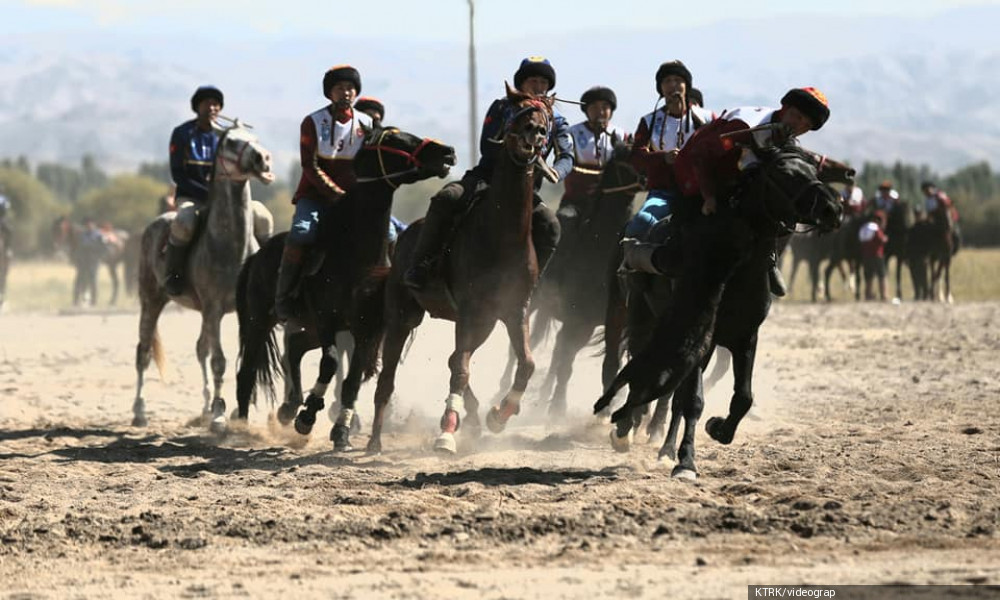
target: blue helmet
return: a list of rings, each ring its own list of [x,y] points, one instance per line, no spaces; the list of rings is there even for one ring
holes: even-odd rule
[[[556,84],[556,75],[553,67],[550,62],[546,58],[539,56],[531,56],[522,60],[518,69],[514,75],[514,87],[520,89],[521,85],[525,79],[534,76],[540,76],[546,78],[549,83],[548,90],[552,90]]]

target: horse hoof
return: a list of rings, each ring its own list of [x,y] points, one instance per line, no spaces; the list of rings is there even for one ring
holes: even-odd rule
[[[612,448],[619,453],[625,453],[629,452],[632,440],[633,434],[631,430],[629,432],[625,437],[618,437],[614,428],[609,435]]]
[[[711,417],[706,423],[706,432],[715,440],[722,444],[727,445],[731,443],[733,439],[733,435],[723,431],[724,427],[724,419],[717,417]]]
[[[350,429],[346,425],[335,424],[331,430],[330,437],[331,440],[334,444],[334,450],[340,452],[346,452],[352,450],[353,448],[349,441]]]
[[[228,424],[225,416],[219,416],[211,420],[210,427],[210,431],[214,434],[218,435],[222,435],[226,433]]]
[[[454,435],[455,434],[444,432],[439,435],[434,444],[434,450],[441,453],[454,454],[457,452],[457,446]]]
[[[658,457],[658,460],[663,461],[668,458],[671,462],[676,461],[677,456],[676,451],[673,447],[668,447],[661,450]]]
[[[697,471],[678,465],[673,470],[671,474],[672,478],[684,480],[693,481],[697,479]]]
[[[382,454],[382,446],[381,441],[375,438],[371,438],[368,443],[366,447],[366,455],[373,456]]]
[[[362,425],[361,420],[356,411],[352,416],[349,432],[352,435],[357,435],[361,433],[362,429]]]
[[[665,434],[664,429],[656,427],[647,431],[648,435],[647,443],[653,445],[658,444],[663,438]]]
[[[277,413],[277,418],[282,425],[286,426],[292,422],[296,418],[298,411],[298,406],[287,403],[284,403],[279,406]]]
[[[302,435],[310,435],[316,420],[315,415],[307,412],[303,411],[294,419],[294,428],[296,432]]]
[[[486,418],[486,424],[488,429],[495,434],[499,434],[503,432],[506,425],[505,421],[501,420],[499,408],[495,406],[488,411]]]
[[[147,427],[148,423],[147,418],[143,415],[135,415],[131,424],[134,427]]]

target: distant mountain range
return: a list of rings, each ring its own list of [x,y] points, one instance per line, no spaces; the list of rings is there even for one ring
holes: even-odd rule
[[[670,31],[668,22],[655,31],[607,31],[556,33],[546,39],[514,40],[479,47],[479,117],[526,54],[546,54],[558,70],[558,92],[574,101],[591,84],[611,85],[620,99],[614,122],[629,130],[656,100],[652,75],[661,61],[680,58],[690,66],[710,108],[718,110],[739,105],[774,105],[788,87],[810,85],[821,88],[830,99],[833,115],[826,128],[803,139],[808,147],[859,163],[867,161],[926,163],[941,172],[1000,156],[1000,46],[993,30],[1000,21],[1000,6],[959,8],[932,18],[878,17],[793,17],[763,20],[731,20],[684,31]],[[0,157],[26,154],[31,160],[77,162],[85,154],[95,155],[101,165],[112,170],[133,169],[139,162],[164,161],[171,128],[189,117],[188,99],[195,86],[210,81],[226,91],[225,113],[252,123],[283,169],[297,158],[298,124],[303,116],[324,104],[320,88],[322,74],[332,63],[351,62],[363,70],[364,94],[381,97],[388,106],[387,121],[420,135],[440,138],[458,147],[463,166],[468,164],[466,49],[459,45],[351,38],[337,32],[328,39],[268,37],[239,43],[168,36],[151,39],[101,33],[29,34],[6,40],[0,51]],[[575,105],[564,104],[561,109],[573,123],[583,117]]]

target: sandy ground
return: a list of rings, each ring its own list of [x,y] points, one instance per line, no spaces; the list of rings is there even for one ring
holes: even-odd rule
[[[174,310],[160,321],[172,368],[164,381],[152,370],[145,394],[151,413],[148,429],[130,428],[137,315],[3,315],[0,329],[0,594],[18,598],[135,597],[515,598],[644,597],[745,598],[748,583],[1000,583],[1000,303],[955,305],[778,305],[762,333],[755,390],[758,403],[731,446],[722,446],[698,433],[700,478],[694,483],[670,479],[670,466],[656,463],[656,446],[638,444],[628,456],[614,453],[607,444],[607,427],[586,416],[599,391],[599,357],[581,355],[572,389],[570,419],[550,426],[536,397],[503,435],[463,441],[458,457],[445,460],[429,451],[446,390],[452,327],[439,321],[425,324],[402,368],[393,422],[382,456],[332,453],[326,414],[307,441],[272,424],[266,403],[255,409],[249,429],[216,438],[196,422],[202,406],[200,372],[193,357],[198,315]],[[493,396],[506,354],[506,338],[499,329],[473,361],[473,382],[481,397]],[[228,316],[223,328],[231,363],[225,393],[234,401],[235,319]],[[725,415],[730,382],[725,379],[709,396],[705,416]],[[370,418],[372,385],[362,390],[361,413]],[[540,383],[550,349],[538,352]],[[310,356],[306,376],[314,377],[316,357]]]

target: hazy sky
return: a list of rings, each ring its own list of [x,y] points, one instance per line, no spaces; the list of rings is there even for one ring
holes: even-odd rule
[[[282,3],[271,0],[0,0],[0,36],[49,31],[65,33],[106,31],[145,34],[212,31],[212,35],[244,39],[262,36],[336,34],[340,37],[393,38],[447,42],[460,42],[466,40],[468,8],[467,0],[288,0]],[[979,0],[842,0],[833,3],[810,0],[769,0],[751,3],[744,0],[713,0],[700,2],[663,0],[476,0],[477,40],[484,43],[564,31],[608,31],[606,39],[581,38],[581,49],[592,48],[596,51],[613,39],[615,30],[654,30],[696,26],[732,18],[767,18],[783,15],[897,15],[926,16],[961,5],[999,3]]]

